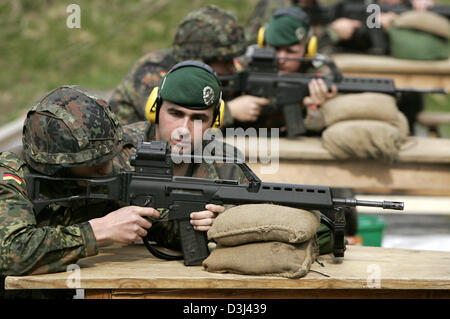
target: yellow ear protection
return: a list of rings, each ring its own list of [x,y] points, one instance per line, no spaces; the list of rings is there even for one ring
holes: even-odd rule
[[[145,112],[147,120],[151,123],[158,123],[158,118],[159,110],[162,104],[162,99],[160,95],[160,91],[159,87],[154,87],[152,91],[147,100],[145,108]],[[202,62],[198,61],[184,61],[173,66],[166,75],[182,67],[191,66],[198,67],[214,75],[220,87],[221,87],[221,83],[215,71],[208,65]],[[220,97],[218,102],[214,110],[213,117],[213,122],[211,127],[216,128],[221,127],[224,118],[225,108],[225,104],[221,97]]]
[[[306,13],[293,10],[290,8],[283,8],[276,11],[273,16],[274,17],[286,15],[290,15],[304,21],[305,24],[310,25],[310,19]],[[306,46],[306,51],[305,58],[314,58],[317,51],[317,37],[314,35],[308,35]],[[265,27],[260,27],[257,34],[257,45],[261,47],[265,47]]]

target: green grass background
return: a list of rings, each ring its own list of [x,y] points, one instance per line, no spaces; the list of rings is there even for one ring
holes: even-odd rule
[[[101,90],[109,90],[115,88],[131,66],[138,58],[151,50],[170,47],[175,30],[181,19],[191,11],[209,4],[215,4],[234,13],[244,26],[258,0],[131,0],[127,1],[111,0],[9,0],[0,0],[0,126],[25,113],[34,101],[50,90],[64,84],[78,84],[90,89]],[[450,95],[444,96],[427,96],[427,109],[434,111],[450,111]],[[70,3],[77,3],[81,9],[81,29],[71,29],[67,27],[66,21],[70,13],[65,12]],[[444,130],[450,138],[450,126]],[[450,0],[438,1],[450,3]]]

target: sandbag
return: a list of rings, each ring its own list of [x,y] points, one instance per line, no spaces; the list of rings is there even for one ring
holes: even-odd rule
[[[446,39],[450,38],[450,24],[448,20],[444,17],[436,13],[430,11],[412,10],[401,14],[394,20],[393,24],[398,28],[407,29],[411,29],[421,31],[441,37]]]
[[[313,237],[318,229],[320,222],[320,213],[303,210],[284,206],[269,204],[249,204],[243,205],[235,206],[218,215],[209,231],[207,233],[208,239],[213,240],[221,245],[228,246],[234,246],[251,242],[268,241],[276,241],[290,243],[301,243]]]
[[[393,24],[389,29],[390,49],[391,56],[398,59],[418,60],[431,61],[448,59],[449,55],[449,40],[430,33],[424,32],[424,31],[400,28]]]
[[[248,275],[274,276],[290,278],[299,278],[305,276],[308,272],[318,253],[318,247],[316,237],[314,237],[300,244],[292,244],[277,242],[264,242],[252,243],[230,247],[219,246],[204,260],[202,264],[205,270],[210,272],[229,273]]]
[[[410,132],[409,127],[408,119],[406,117],[401,111],[397,112],[397,118],[395,122],[391,124],[393,124],[396,128],[398,128],[400,135],[400,142],[403,144],[406,140]]]
[[[397,127],[388,123],[374,120],[351,120],[336,123],[326,129],[322,134],[322,144],[335,158],[340,159],[358,158],[365,159],[369,158],[373,159],[377,159],[388,162],[392,162],[397,158],[399,149],[404,139],[403,135]]]
[[[397,116],[398,110],[395,98],[387,94],[369,93],[347,94],[339,95],[336,97],[325,102],[320,108],[324,116],[326,126],[329,126],[335,123],[346,120],[370,119],[393,123],[397,121]]]

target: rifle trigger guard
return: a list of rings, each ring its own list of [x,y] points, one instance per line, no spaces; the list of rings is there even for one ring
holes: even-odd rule
[[[154,201],[153,196],[149,195],[138,195],[133,199],[131,204],[134,205],[142,207],[152,207]]]

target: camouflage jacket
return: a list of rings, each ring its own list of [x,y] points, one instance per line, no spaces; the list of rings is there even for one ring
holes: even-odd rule
[[[123,125],[146,120],[145,111],[145,106],[148,98],[153,88],[159,85],[160,81],[169,70],[178,62],[173,55],[171,50],[161,50],[152,52],[140,58],[132,67],[114,91],[109,101],[112,111],[116,114]],[[225,107],[224,123],[229,123],[233,121],[227,106]]]
[[[25,161],[21,153],[3,152],[0,156],[0,276],[13,275],[36,274],[65,271],[67,266],[74,263],[79,259],[97,254],[98,249],[93,232],[88,220],[102,216],[121,207],[124,203],[108,201],[90,201],[89,205],[84,202],[75,202],[50,205],[37,215],[28,196],[25,175],[34,171]],[[129,129],[125,127],[126,136],[124,149],[113,160],[113,175],[117,174],[122,170],[130,170],[129,158],[143,131],[136,125]],[[70,191],[56,184],[46,186],[41,191],[48,198],[66,197]]]

